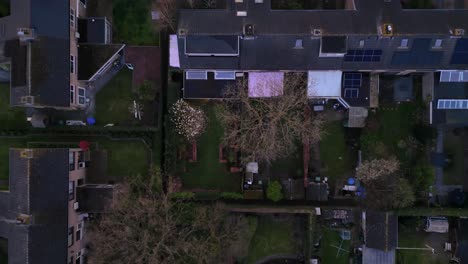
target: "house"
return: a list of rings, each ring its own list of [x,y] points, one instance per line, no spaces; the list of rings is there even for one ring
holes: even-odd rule
[[[88,172],[90,161],[90,152],[79,149],[52,149],[44,148],[42,149],[10,149],[9,156],[9,190],[0,192],[0,237],[6,239],[8,244],[8,263],[83,263],[86,253],[86,224],[89,213],[105,211],[110,205],[113,199],[113,185],[91,185],[87,183],[86,176]]]
[[[463,127],[468,125],[468,71],[459,71],[451,70],[449,71],[442,71],[433,75],[433,96],[430,109],[430,123],[434,125],[442,125],[448,127]],[[464,42],[468,49],[468,39],[465,39]]]
[[[225,9],[190,9],[180,11],[176,35],[170,36],[170,66],[183,70],[183,94],[185,99],[202,98],[222,98],[226,85],[235,85],[236,81],[248,80],[256,73],[281,74],[288,72],[302,72],[308,75],[307,96],[312,100],[337,99],[345,108],[365,108],[378,106],[379,74],[407,75],[413,73],[427,73],[464,70],[468,65],[468,10],[443,11],[429,10],[404,10],[399,1],[354,0],[350,10],[271,10],[271,0],[228,0]],[[349,127],[362,126],[367,112],[358,109],[350,114]],[[398,100],[408,100],[409,94],[396,94]],[[408,88],[400,85],[400,91]]]
[[[398,217],[386,212],[366,211],[362,213],[362,226],[364,233],[364,238],[365,244],[363,247],[363,257],[362,264],[368,264],[378,263],[381,264],[392,264],[396,263],[396,255],[395,251],[398,243]]]
[[[113,65],[121,61],[123,56],[123,45],[111,45],[112,32],[110,22],[105,18],[86,18],[86,0],[46,0],[42,1],[22,0],[10,1],[10,15],[0,18],[0,61],[11,65],[10,76],[10,105],[15,106],[39,108],[53,108],[63,110],[84,109],[87,104],[87,94],[98,85],[101,78],[105,77],[106,73],[111,71]],[[84,67],[89,62],[90,66]]]

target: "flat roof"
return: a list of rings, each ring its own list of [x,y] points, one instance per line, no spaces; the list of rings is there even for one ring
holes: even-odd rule
[[[308,97],[317,98],[336,98],[341,97],[341,89],[342,71],[308,71],[308,80],[307,93]]]
[[[184,78],[183,97],[193,99],[212,99],[223,98],[227,88],[230,85],[236,85],[236,80],[218,80],[214,78],[214,72],[207,72],[207,80],[201,79],[186,79],[186,73],[184,73]]]
[[[250,72],[248,76],[248,93],[249,97],[270,97],[279,96],[283,94],[284,84],[284,72]]]

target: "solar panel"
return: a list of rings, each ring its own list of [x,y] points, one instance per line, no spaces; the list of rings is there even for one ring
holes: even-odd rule
[[[449,82],[450,80],[450,72],[446,71],[442,71],[440,77],[440,82]]]
[[[205,71],[187,71],[186,74],[186,79],[189,80],[206,80],[207,78],[207,72]]]
[[[468,71],[466,71],[462,73],[461,81],[464,82],[468,82]]]
[[[460,99],[439,99],[437,104],[437,108],[440,109],[468,109],[468,100]]]
[[[350,62],[377,62],[381,60],[382,50],[368,49],[370,50],[348,50],[345,56],[344,60]]]
[[[451,72],[450,77],[450,82],[458,82],[460,78],[460,73],[458,72]]]
[[[441,71],[440,80],[440,82],[468,82],[468,71]]]
[[[233,71],[216,71],[215,74],[215,79],[220,80],[234,80],[236,79],[235,72]]]

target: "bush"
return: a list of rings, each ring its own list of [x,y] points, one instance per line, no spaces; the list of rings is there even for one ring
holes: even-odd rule
[[[220,195],[222,199],[228,199],[235,200],[239,200],[244,198],[243,194],[234,192],[222,192],[224,193],[220,193],[222,194]]]
[[[282,187],[278,181],[273,181],[268,185],[267,192],[267,198],[275,202],[279,201],[279,200],[283,199],[282,188]]]
[[[151,101],[155,99],[156,95],[156,85],[153,81],[145,80],[143,84],[139,87],[138,91],[139,99],[143,101]]]
[[[170,194],[170,198],[175,199],[193,199],[195,197],[195,193],[191,192],[175,192]]]

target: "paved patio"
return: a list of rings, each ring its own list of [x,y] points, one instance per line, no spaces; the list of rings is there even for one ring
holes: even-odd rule
[[[161,51],[159,47],[151,46],[126,46],[125,51],[125,59],[126,63],[132,64],[134,68],[133,85],[133,89],[135,89],[143,84],[145,80],[149,80],[159,84],[161,79],[161,69],[160,65],[161,57]]]

